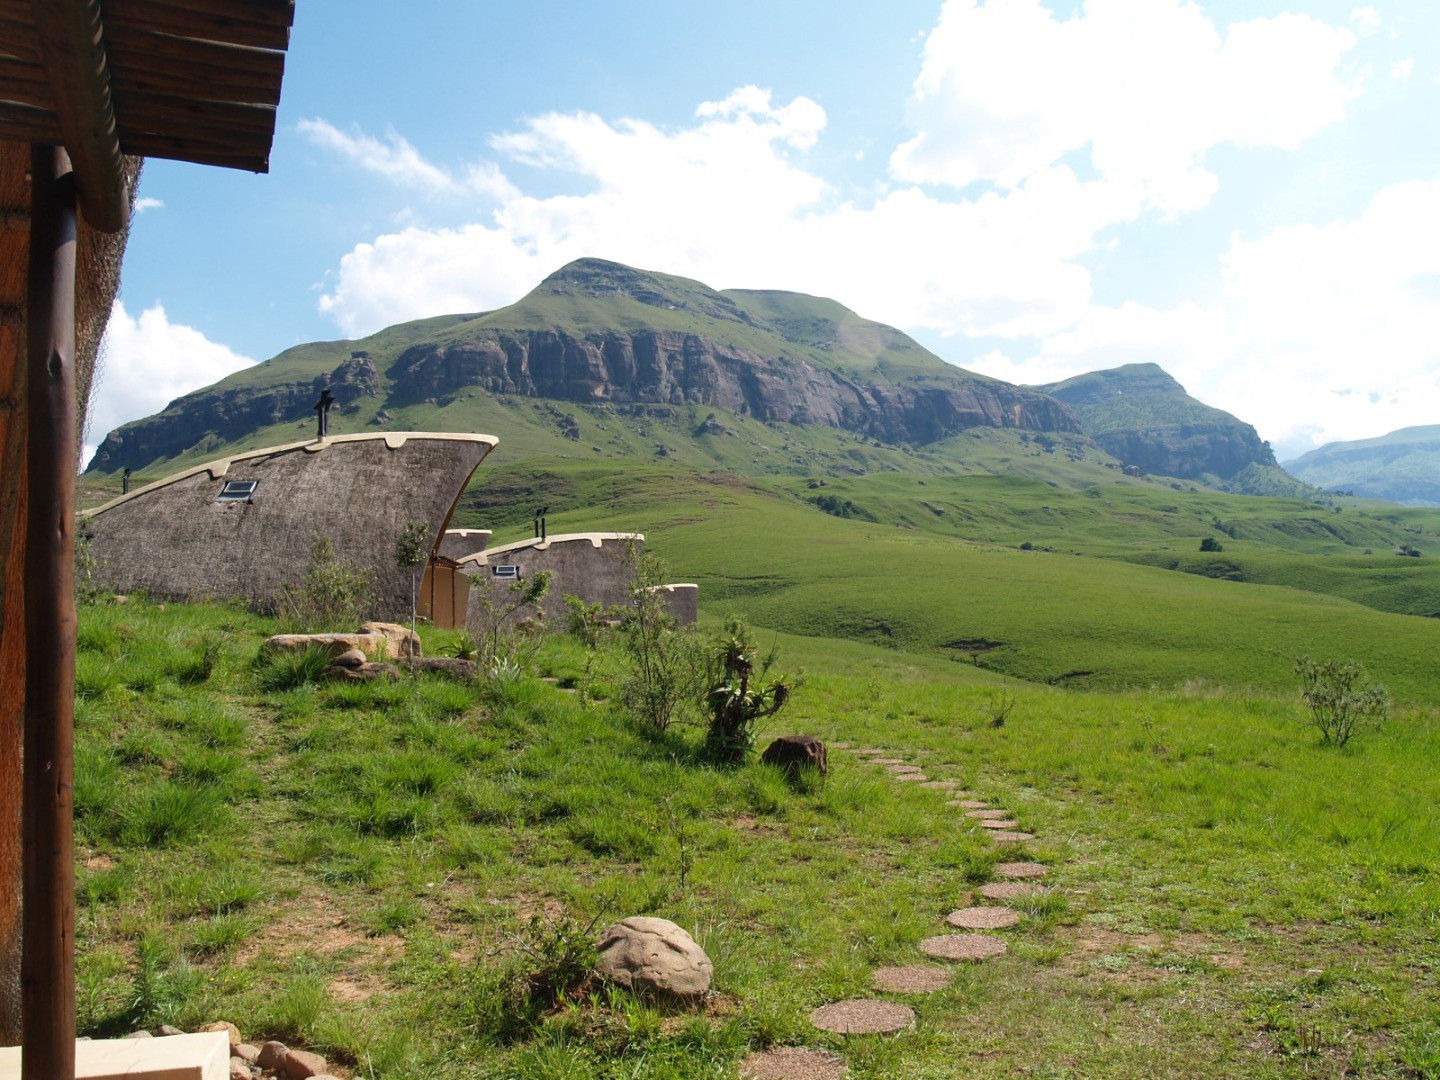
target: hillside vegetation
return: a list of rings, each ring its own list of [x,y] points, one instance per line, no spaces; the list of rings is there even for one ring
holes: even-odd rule
[[[1357,497],[1388,500],[1415,506],[1440,506],[1440,425],[1405,428],[1374,439],[1329,443],[1287,464],[1287,469],[1307,483],[1332,491],[1345,491]]]

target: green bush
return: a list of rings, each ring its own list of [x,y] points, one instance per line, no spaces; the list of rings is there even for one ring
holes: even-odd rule
[[[1308,723],[1320,732],[1322,743],[1344,746],[1358,730],[1379,727],[1388,715],[1390,699],[1383,685],[1367,681],[1363,668],[1353,661],[1338,662],[1334,661],[1317,662],[1305,655],[1295,661],[1295,670],[1302,680],[1302,698],[1309,713]]]
[[[663,563],[655,556],[637,554],[631,549],[634,572],[630,589],[632,603],[621,626],[628,665],[619,689],[620,699],[648,732],[663,733],[670,725],[692,713],[705,690],[705,667],[702,647],[693,629],[678,627],[669,607],[663,587],[668,577]]]
[[[754,747],[758,721],[779,711],[789,698],[792,687],[785,679],[766,679],[776,657],[774,649],[757,664],[747,625],[737,618],[728,620],[725,636],[717,643],[706,701],[709,712],[707,748],[718,761],[735,762],[743,760]]]
[[[363,619],[369,599],[370,572],[353,566],[335,556],[331,540],[322,534],[316,533],[312,544],[310,565],[300,583],[283,590],[276,604],[282,627],[288,632],[308,633],[355,629]]]

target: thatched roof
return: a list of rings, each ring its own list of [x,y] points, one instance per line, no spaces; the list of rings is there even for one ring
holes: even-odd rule
[[[428,550],[433,552],[469,477],[498,440],[483,434],[389,432],[340,436],[243,453],[198,466],[139,489],[82,515],[81,535],[89,538],[103,584],[120,592],[140,592],[167,598],[238,597],[262,607],[272,605],[285,587],[297,584],[307,570],[316,533],[330,539],[336,557],[373,572],[374,615],[392,618],[409,612],[410,572],[395,566],[395,541],[406,524],[429,522]],[[219,500],[227,482],[255,481],[254,494],[236,501]]]

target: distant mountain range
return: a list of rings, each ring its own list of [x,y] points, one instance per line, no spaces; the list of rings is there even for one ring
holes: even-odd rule
[[[1405,428],[1377,438],[1354,441],[1329,443],[1286,464],[1285,468],[1298,479],[1329,491],[1342,491],[1360,497],[1382,499],[1413,506],[1440,507],[1440,425]]]
[[[335,422],[350,430],[395,428],[484,431],[502,437],[501,452],[580,453],[602,454],[673,453],[689,463],[743,470],[774,442],[763,425],[785,430],[789,465],[765,456],[767,470],[867,469],[900,453],[927,452],[942,471],[955,436],[979,430],[1012,431],[1046,444],[1066,439],[1071,458],[1090,453],[1097,462],[1243,491],[1295,487],[1250,425],[1197,401],[1157,365],[1129,365],[1040,387],[1021,387],[949,365],[898,330],[861,317],[832,300],[788,292],[712,289],[696,281],[585,258],[553,273],[518,303],[492,312],[450,315],[393,326],[362,340],[299,345],[107,434],[90,465],[90,472],[161,471],[221,454],[295,439],[314,424],[312,406],[324,387],[336,398]]]

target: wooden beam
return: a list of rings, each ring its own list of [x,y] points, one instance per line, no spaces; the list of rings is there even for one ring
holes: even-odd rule
[[[73,165],[79,202],[89,225],[105,233],[123,230],[128,222],[129,196],[124,177],[120,145],[110,96],[109,71],[102,34],[102,18],[97,0],[32,0],[32,8],[64,141]]]
[[[238,4],[231,0],[216,4],[190,2],[168,3],[158,0],[105,0],[106,26],[148,30],[238,45],[281,50],[288,48],[290,26],[293,21],[293,3],[269,4]]]
[[[27,1080],[74,1077],[76,1020],[74,958],[73,738],[76,619],[73,581],[76,459],[75,382],[75,296],[77,179],[62,148],[36,145],[32,153],[32,194],[26,341],[28,414],[25,626],[26,630],[23,828],[25,858],[22,977],[22,1077]]]

